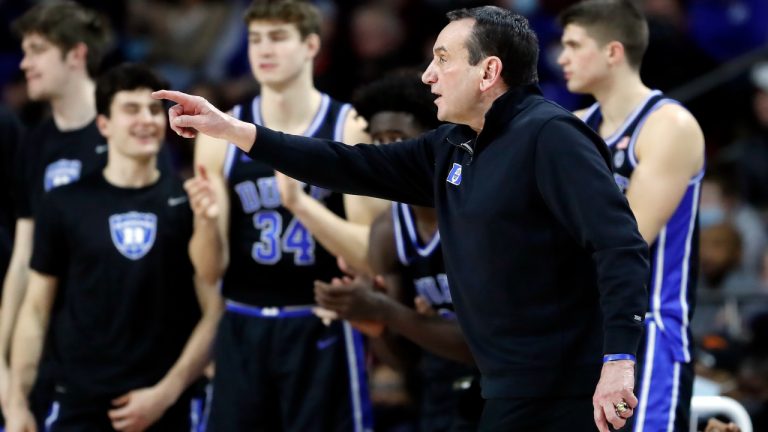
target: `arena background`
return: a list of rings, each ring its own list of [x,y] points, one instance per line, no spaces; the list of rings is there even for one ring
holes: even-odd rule
[[[699,348],[697,394],[724,394],[733,396],[749,409],[756,431],[768,429],[768,158],[768,0],[639,0],[650,20],[650,46],[641,70],[644,82],[682,101],[698,119],[706,136],[708,172],[702,194],[702,270],[698,312],[693,325]],[[458,7],[492,3],[515,10],[527,16],[541,39],[540,84],[545,94],[570,110],[583,107],[592,101],[568,93],[557,62],[560,32],[554,17],[573,0],[502,0],[492,1],[398,0],[385,1],[315,0],[324,14],[323,47],[316,63],[316,87],[341,100],[348,100],[357,87],[401,67],[424,67],[435,36],[446,22],[445,12]],[[147,62],[168,79],[174,88],[205,96],[224,110],[258,92],[247,63],[245,30],[241,15],[249,1],[177,0],[81,0],[82,4],[108,15],[116,32],[113,47],[104,67],[126,61]],[[45,106],[29,102],[18,66],[21,56],[18,39],[9,32],[10,22],[36,2],[28,0],[0,0],[0,83],[3,104],[11,108],[29,126],[46,115]],[[188,174],[191,161],[191,142],[168,135],[176,167]]]

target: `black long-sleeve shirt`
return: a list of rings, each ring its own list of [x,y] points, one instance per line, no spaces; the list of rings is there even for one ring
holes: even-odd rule
[[[294,137],[259,127],[250,155],[293,177],[330,189],[436,208],[449,283],[458,318],[483,377],[484,397],[591,396],[599,378],[603,353],[637,353],[647,302],[648,252],[627,202],[614,183],[609,166],[609,153],[601,138],[570,113],[541,96],[536,86],[512,89],[497,99],[486,115],[484,127],[479,135],[467,126],[446,125],[415,139],[394,144],[349,146],[328,141]]]

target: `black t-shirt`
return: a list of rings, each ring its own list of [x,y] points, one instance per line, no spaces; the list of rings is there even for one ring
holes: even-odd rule
[[[106,165],[107,155],[107,144],[99,132],[95,120],[80,129],[63,132],[58,129],[53,119],[49,118],[28,133],[18,154],[15,185],[17,200],[17,216],[21,218],[30,218],[34,217],[43,195],[52,189],[75,181],[101,169]]]
[[[177,360],[200,314],[193,285],[193,270],[187,250],[192,231],[192,213],[180,181],[165,174],[153,185],[136,189],[118,188],[108,183],[100,172],[77,182],[54,190],[43,198],[37,217],[31,267],[36,271],[58,277],[59,282],[50,325],[51,347],[60,389],[74,399],[85,400],[101,397],[110,397],[128,390],[155,384]]]

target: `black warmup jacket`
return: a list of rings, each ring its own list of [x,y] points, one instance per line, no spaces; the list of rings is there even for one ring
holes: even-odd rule
[[[542,97],[536,85],[512,89],[497,99],[485,117],[484,128],[479,135],[467,126],[445,125],[413,140],[390,144],[350,146],[329,141],[296,137],[257,127],[257,140],[248,154],[290,176],[329,189],[436,208],[450,290],[460,325],[482,374],[482,389],[485,398],[564,396],[591,396],[599,378],[603,353],[637,353],[647,304],[648,252],[627,202],[614,182],[609,166],[609,153],[602,139],[569,112]]]

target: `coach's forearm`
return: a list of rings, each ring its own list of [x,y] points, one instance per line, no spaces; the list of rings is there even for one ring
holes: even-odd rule
[[[254,124],[242,121],[233,117],[229,117],[229,126],[221,138],[222,138],[234,144],[246,153],[250,151],[254,144],[257,137],[256,128]]]

